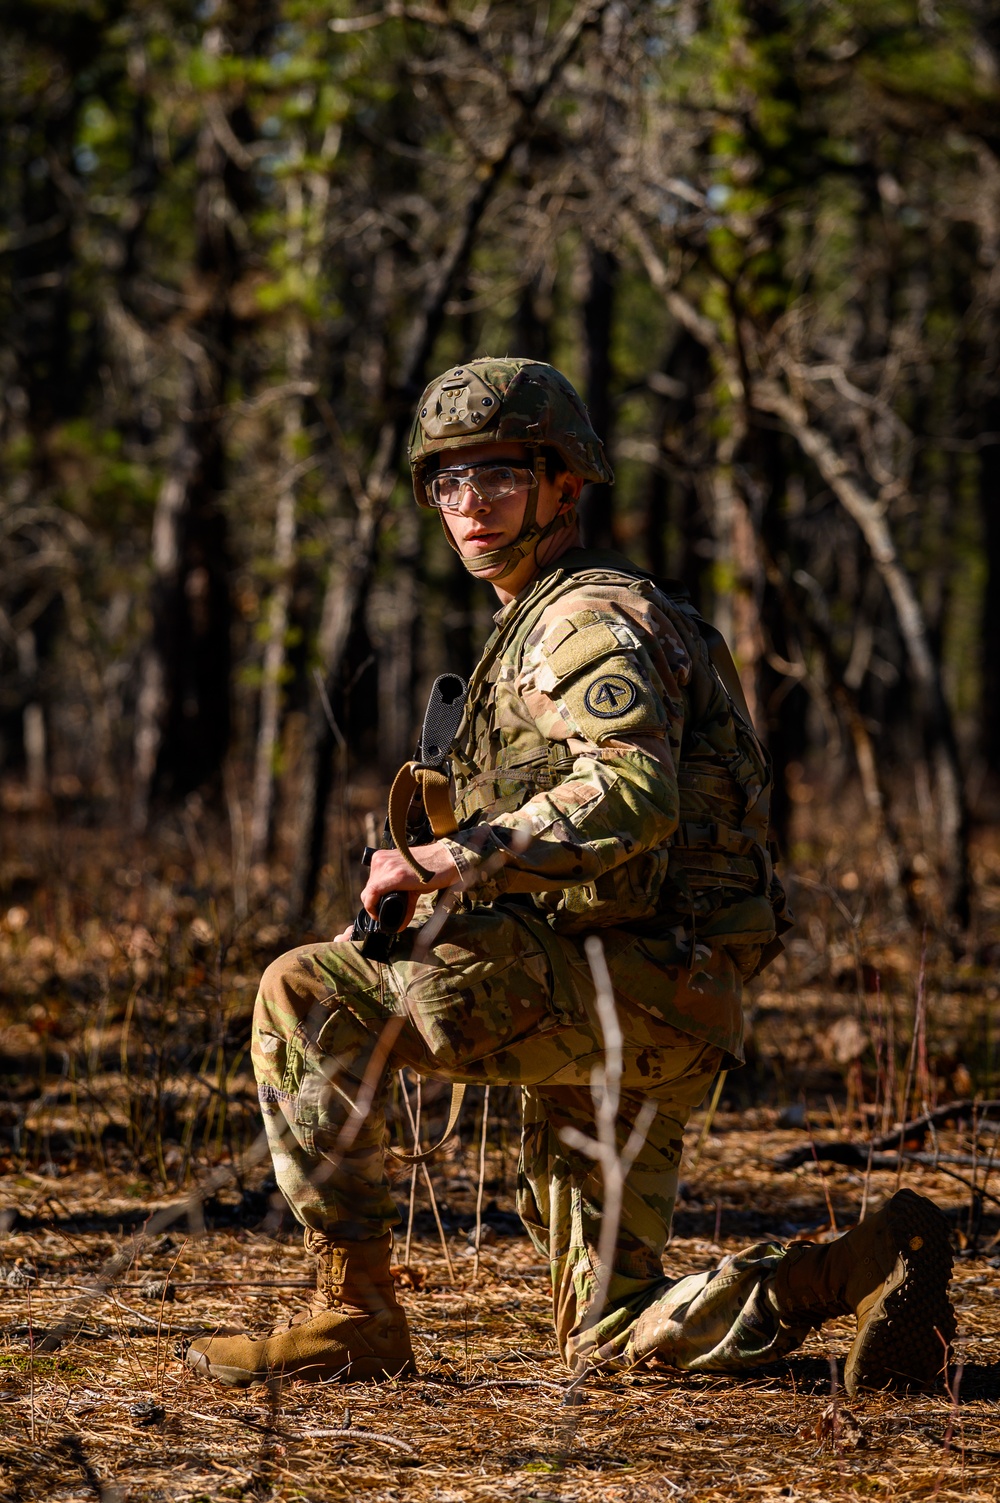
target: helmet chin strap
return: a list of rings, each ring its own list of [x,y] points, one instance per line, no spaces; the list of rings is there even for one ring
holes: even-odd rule
[[[561,509],[548,523],[540,527],[536,521],[539,484],[535,460],[531,467],[532,479],[525,506],[522,528],[517,538],[511,543],[478,555],[473,559],[462,558],[463,566],[476,578],[488,577],[490,583],[498,583],[515,571],[525,557],[534,552],[544,539],[573,524],[573,508]],[[456,552],[461,552],[446,524],[445,531],[448,542]]]

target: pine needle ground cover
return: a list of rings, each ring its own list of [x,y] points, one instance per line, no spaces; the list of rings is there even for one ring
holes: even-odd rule
[[[944,1393],[845,1400],[833,1372],[851,1342],[850,1320],[828,1325],[795,1356],[747,1381],[647,1372],[590,1380],[572,1405],[551,1334],[546,1272],[523,1237],[501,1235],[481,1252],[477,1281],[466,1235],[450,1236],[451,1276],[436,1238],[416,1237],[401,1279],[422,1375],[397,1383],[227,1391],[199,1379],[175,1360],[175,1344],[207,1323],[267,1325],[305,1295],[306,1261],[297,1240],[238,1228],[193,1231],[185,1221],[136,1251],[114,1285],[95,1297],[86,1289],[132,1241],[109,1227],[134,1219],[137,1201],[91,1174],[75,1189],[71,1216],[61,1206],[66,1184],[37,1175],[6,1176],[1,1193],[32,1229],[12,1231],[4,1240],[3,1334],[0,1343],[0,1499],[11,1500],[345,1499],[355,1497],[460,1503],[468,1499],[581,1500],[841,1498],[996,1498],[1000,1453],[1000,1260],[991,1253],[957,1260],[955,1283],[960,1329],[957,1405]],[[823,1228],[826,1208],[813,1171],[800,1171],[791,1196],[777,1196],[766,1161],[788,1136],[723,1121],[703,1157],[704,1172],[688,1194],[709,1196],[746,1229],[739,1235],[676,1236],[666,1254],[670,1272],[692,1272],[735,1250],[765,1221],[787,1237],[804,1222]],[[852,1176],[835,1169],[826,1184],[845,1221],[859,1198]],[[940,1178],[923,1169],[906,1181],[963,1213]],[[74,1326],[54,1354],[39,1350],[70,1313]],[[895,1176],[880,1174],[871,1188],[875,1198],[891,1192]],[[716,1221],[712,1214],[682,1209],[680,1222]]]
[[[959,1334],[947,1392],[846,1400],[840,1381],[853,1321],[830,1323],[790,1359],[743,1381],[653,1370],[591,1377],[574,1395],[552,1340],[547,1273],[512,1215],[517,1103],[496,1092],[488,1122],[480,1257],[474,1249],[482,1101],[469,1100],[459,1139],[430,1169],[438,1216],[418,1178],[408,1256],[409,1172],[395,1182],[405,1221],[395,1250],[421,1376],[396,1383],[229,1392],[201,1380],[176,1361],[176,1344],[208,1325],[267,1327],[306,1296],[310,1271],[298,1234],[274,1202],[266,1161],[253,1159],[258,1117],[244,1047],[256,973],[286,942],[280,898],[249,874],[247,913],[241,918],[210,851],[109,853],[106,839],[34,829],[4,853],[0,1022],[0,1500],[10,1500],[382,1499],[464,1503],[466,1499],[566,1500],[873,1498],[992,1499],[1000,1494],[1000,1239],[999,1110],[982,1105],[935,1121],[891,1168],[826,1161],[829,1145],[868,1145],[896,1122],[953,1099],[994,1099],[996,987],[989,935],[1000,897],[1000,861],[986,848],[977,854],[983,935],[963,954],[871,906],[858,918],[858,883],[845,869],[814,870],[790,959],[749,997],[750,1060],[692,1120],[667,1272],[681,1276],[763,1237],[830,1236],[905,1183],[944,1206],[953,1225]],[[431,1141],[446,1101],[424,1088],[424,1141]],[[777,1165],[790,1148],[809,1151],[793,1169]],[[406,1138],[397,1102],[393,1131]]]

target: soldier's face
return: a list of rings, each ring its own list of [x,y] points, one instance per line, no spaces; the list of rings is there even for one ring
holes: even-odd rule
[[[485,500],[470,484],[463,485],[456,510],[442,511],[442,520],[463,559],[473,561],[482,554],[515,542],[521,533],[530,482],[531,453],[526,446],[516,443],[491,442],[471,446],[444,460],[440,468],[455,470],[479,466],[487,462],[511,465],[518,483],[509,494]],[[538,525],[543,527],[564,508],[574,505],[582,484],[581,478],[566,470],[550,481],[541,462],[536,517]],[[523,474],[517,472],[517,466],[525,467]]]

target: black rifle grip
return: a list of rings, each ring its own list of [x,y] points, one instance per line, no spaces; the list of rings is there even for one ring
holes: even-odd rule
[[[365,909],[361,909],[356,917],[351,939],[362,941],[362,957],[384,963],[389,959],[394,942],[404,927],[410,896],[404,892],[389,892],[380,900],[377,918],[373,918]]]

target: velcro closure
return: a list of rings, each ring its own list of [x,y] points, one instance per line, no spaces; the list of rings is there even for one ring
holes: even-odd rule
[[[557,681],[561,681],[575,674],[604,657],[621,651],[622,645],[610,628],[604,622],[598,621],[579,629],[575,629],[552,647],[547,639],[542,648],[543,654]],[[562,625],[572,624],[568,621]]]
[[[547,630],[544,639],[544,650],[548,656],[557,649],[560,645],[577,632],[578,627],[572,618],[563,618]]]

